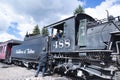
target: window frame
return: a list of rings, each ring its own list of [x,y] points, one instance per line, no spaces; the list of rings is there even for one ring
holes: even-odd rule
[[[78,46],[83,47],[85,47],[87,44],[87,38],[86,40],[87,36],[87,19],[83,19],[79,20],[79,26],[78,30],[79,28],[78,33]]]

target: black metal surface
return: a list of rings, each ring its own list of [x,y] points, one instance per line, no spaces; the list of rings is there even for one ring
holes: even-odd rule
[[[12,53],[11,57],[14,58],[24,60],[38,60],[39,59],[41,54],[43,53],[41,52],[45,52],[47,48],[47,37],[46,37],[41,36],[37,38],[33,38],[30,40],[24,41],[22,45],[16,46],[15,45],[12,49]]]

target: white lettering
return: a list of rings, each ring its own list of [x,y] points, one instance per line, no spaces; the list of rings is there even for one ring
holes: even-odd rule
[[[64,46],[64,42],[65,41],[61,40],[59,42],[59,48],[63,48]]]
[[[70,47],[70,40],[68,38],[66,41],[65,39],[65,44],[66,48]]]
[[[70,45],[70,40],[68,39],[65,40],[55,41],[56,42],[52,45],[56,48],[66,48],[70,47],[71,43]]]
[[[34,54],[35,52],[35,50],[31,49],[27,49],[23,50],[19,49],[17,51],[16,49],[16,54]]]
[[[35,52],[35,51],[31,49],[27,49],[27,53],[32,54],[36,53]]]
[[[56,41],[55,44],[52,45],[56,48],[58,48],[58,41]]]
[[[16,49],[16,54],[21,54],[25,52],[20,49],[18,49],[17,51]]]

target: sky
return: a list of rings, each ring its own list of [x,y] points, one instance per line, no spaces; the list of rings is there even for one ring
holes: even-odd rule
[[[31,33],[34,27],[34,26],[38,24],[40,29],[44,26],[46,26],[50,24],[58,21],[64,19],[73,15],[73,12],[79,4],[80,5],[82,6],[85,12],[94,18],[100,19],[105,18],[107,17],[106,10],[108,10],[110,15],[116,16],[120,16],[120,0],[0,0],[0,42],[6,41],[12,39],[23,40],[26,33],[27,32]]]

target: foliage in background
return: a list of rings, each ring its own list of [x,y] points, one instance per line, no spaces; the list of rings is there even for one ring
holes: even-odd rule
[[[25,37],[28,37],[38,35],[40,34],[40,30],[38,25],[37,24],[34,28],[32,33],[30,35],[27,31]]]
[[[73,14],[76,15],[80,13],[84,13],[84,10],[80,4],[74,11]]]
[[[33,30],[33,33],[31,34],[36,35],[40,34],[40,30],[38,25],[36,25]]]
[[[48,29],[43,27],[41,33],[42,31],[42,35],[47,36],[49,35],[49,33]]]
[[[30,35],[27,31],[25,37],[28,37],[37,35],[42,34],[40,35],[47,36],[49,35],[49,33],[48,29],[43,27],[41,31],[40,30],[38,25],[37,24],[34,28],[32,33]],[[40,33],[40,32],[41,32],[42,33]]]

